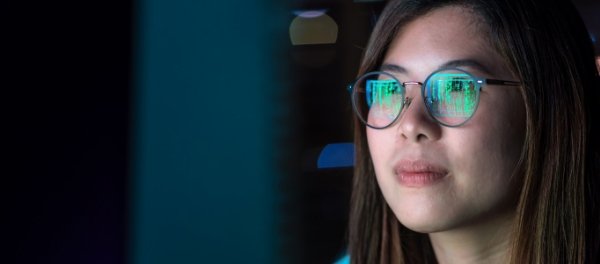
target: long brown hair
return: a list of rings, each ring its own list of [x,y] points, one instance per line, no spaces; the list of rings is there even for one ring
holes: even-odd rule
[[[489,42],[503,58],[522,83],[521,89],[526,109],[526,129],[525,142],[522,152],[522,182],[516,214],[510,259],[512,263],[598,263],[600,251],[600,148],[596,137],[600,136],[599,122],[592,120],[594,106],[600,103],[600,83],[594,59],[594,53],[590,38],[575,8],[567,1],[555,1],[549,3],[533,0],[500,0],[496,1],[474,0],[400,0],[388,2],[368,42],[358,75],[377,69],[381,64],[390,43],[403,26],[434,9],[449,5],[463,6],[479,17]],[[427,234],[416,233],[402,226],[386,203],[377,183],[363,125],[354,117],[356,158],[349,228],[349,251],[352,263],[436,263],[435,257]]]

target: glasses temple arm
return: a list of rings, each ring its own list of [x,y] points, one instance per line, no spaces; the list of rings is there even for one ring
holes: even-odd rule
[[[519,82],[514,81],[510,81],[494,79],[484,79],[485,84],[496,85],[514,86],[518,86],[522,84]]]

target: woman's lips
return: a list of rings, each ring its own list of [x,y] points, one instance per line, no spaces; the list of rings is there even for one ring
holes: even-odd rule
[[[444,178],[449,172],[443,167],[424,160],[402,160],[395,165],[394,170],[395,175],[400,184],[407,187],[423,187],[435,184]]]

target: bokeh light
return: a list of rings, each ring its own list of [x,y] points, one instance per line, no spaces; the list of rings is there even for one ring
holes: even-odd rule
[[[338,26],[334,19],[327,15],[325,10],[309,10],[307,11],[294,11],[295,16],[290,25],[289,30],[291,43],[294,45],[335,44],[338,36]]]

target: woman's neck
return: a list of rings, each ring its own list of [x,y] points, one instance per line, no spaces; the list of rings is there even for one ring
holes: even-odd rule
[[[437,233],[431,233],[429,235],[438,263],[442,264],[457,263],[507,263],[510,249],[510,244],[514,214],[497,217],[479,224]]]

